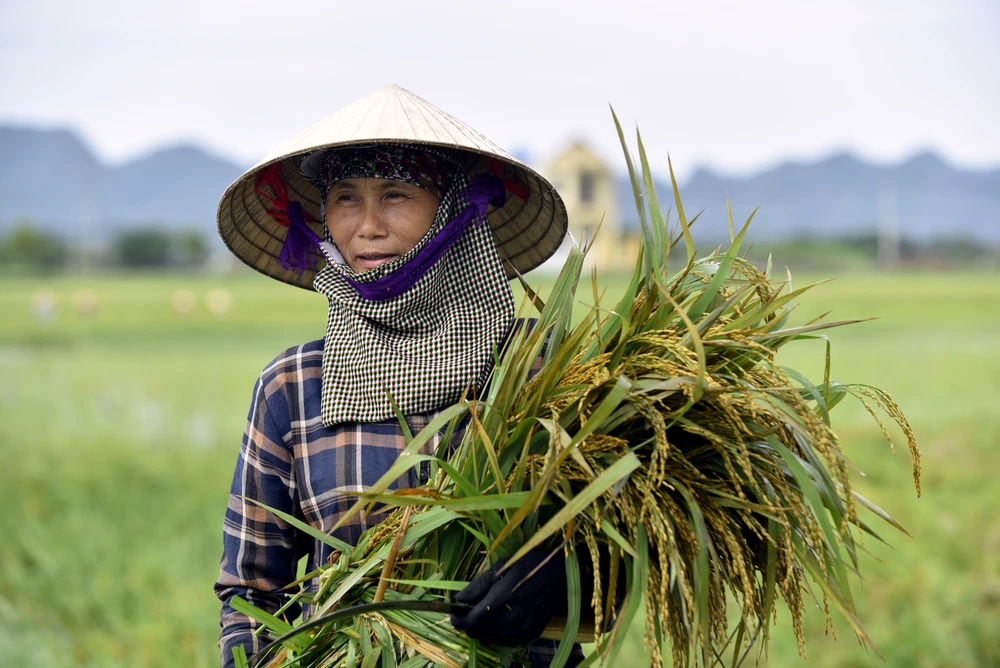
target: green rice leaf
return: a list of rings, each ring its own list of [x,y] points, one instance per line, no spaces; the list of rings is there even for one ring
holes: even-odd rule
[[[901,532],[908,536],[912,537],[906,529],[896,520],[884,510],[857,492],[852,491],[852,495],[854,499],[883,520]],[[842,492],[844,487],[838,483],[838,489]]]
[[[239,497],[270,512],[298,530],[331,547],[344,553],[349,555],[354,548],[349,544],[329,534],[320,531],[308,524],[289,514],[269,506],[249,497]]]
[[[361,665],[361,668],[374,668],[379,662],[384,647],[380,645],[373,646],[372,652],[367,653]]]
[[[573,436],[569,447],[573,448],[579,444],[598,429],[610,415],[621,403],[631,388],[632,384],[628,378],[620,375],[612,388],[594,411],[580,430]]]
[[[575,446],[572,439],[562,426],[549,419],[541,418],[536,418],[537,422],[545,428],[561,446],[561,451],[567,451],[587,474],[593,479],[596,475],[584,457]]]
[[[356,492],[362,498],[392,507],[419,506],[446,508],[456,512],[476,512],[484,510],[492,510],[518,508],[532,496],[530,491],[501,494],[492,494],[469,497],[443,498],[410,494],[391,493],[374,495],[362,492]]]
[[[402,579],[395,579],[387,578],[387,582],[409,586],[420,587],[426,589],[441,589],[451,591],[460,591],[470,584],[468,581],[451,580],[424,580]]]
[[[233,648],[233,652],[234,664],[235,668],[249,668],[249,663],[243,645],[239,645]]]
[[[493,541],[480,531],[478,531],[464,521],[459,524],[463,527],[480,542],[487,548],[491,547]]]
[[[838,536],[831,523],[821,500],[815,484],[796,455],[791,452],[786,446],[773,436],[768,436],[767,441],[775,448],[785,461],[799,485],[813,511],[813,516],[819,524],[825,539],[826,547],[833,558],[832,565],[840,590],[853,608],[853,604],[850,600],[850,591],[846,575],[840,555]]]
[[[872,649],[880,658],[884,658],[873,641],[863,628],[854,611],[853,603],[843,597],[839,591],[833,587],[829,580],[825,576],[814,556],[804,544],[799,536],[792,534],[792,540],[795,545],[798,556],[805,569],[828,597],[838,611],[851,626],[860,639]]]
[[[711,549],[711,542],[701,509],[691,493],[683,483],[671,476],[666,476],[665,480],[675,487],[685,499],[691,516],[698,541],[698,551],[694,562],[695,602],[698,624],[703,625],[699,632],[703,642],[703,661],[707,661],[710,645],[710,634],[706,627],[710,619],[708,603],[710,570],[709,563],[709,556]]]
[[[609,467],[590,483],[578,494],[569,501],[515,553],[507,563],[507,567],[515,562],[526,553],[539,546],[547,539],[563,528],[573,518],[581,513],[602,495],[624,479],[632,472],[641,466],[639,459],[632,453],[628,453]]]
[[[568,598],[567,605],[567,621],[555,655],[549,668],[563,668],[575,644],[580,620],[582,604],[582,588],[578,558],[575,550],[570,548],[565,560]]]
[[[628,585],[628,594],[621,613],[607,641],[600,652],[603,656],[603,666],[619,666],[619,656],[625,643],[626,633],[631,626],[636,614],[645,600],[648,578],[648,538],[643,524],[639,523],[636,527],[636,551],[638,558],[625,560]]]
[[[764,625],[764,644],[766,648],[770,630],[770,620],[774,617],[772,612],[775,599],[775,593],[777,566],[777,546],[782,529],[778,521],[769,519],[767,524],[768,534],[766,563],[764,579],[764,606],[760,618],[768,621]]]
[[[650,252],[652,265],[660,274],[665,274],[667,267],[667,260],[669,241],[665,236],[666,232],[665,223],[655,190],[652,173],[647,160],[645,149],[642,142],[641,135],[637,127],[636,135],[639,152],[645,191],[647,197],[650,216],[651,243],[647,248]]]
[[[638,558],[634,547],[629,543],[613,525],[611,522],[603,521],[600,523],[601,531],[607,536],[626,553],[634,558]],[[593,508],[588,508],[588,514],[593,518],[594,513]]]
[[[386,390],[386,395],[391,405],[405,439],[408,442],[413,439],[413,434],[405,417],[392,394],[387,388]]]
[[[726,201],[727,215],[727,219],[730,242],[732,244],[735,238],[734,233],[734,229],[733,218],[732,213],[731,202],[727,195]]]
[[[472,424],[477,430],[479,437],[479,445],[486,453],[494,475],[494,480],[495,488],[501,494],[504,490],[504,476],[499,463],[493,443],[489,436],[486,432],[475,411],[470,411],[470,419]]]
[[[690,231],[690,227],[685,214],[681,200],[679,190],[674,173],[671,160],[668,155],[668,167],[680,224],[687,251],[687,262],[690,265],[694,259],[695,253],[695,248]]]
[[[239,596],[233,596],[229,601],[230,606],[238,612],[242,613],[264,625],[269,631],[278,636],[291,632],[293,628],[290,624],[259,608],[251,604]],[[293,639],[290,643],[295,649],[304,649],[306,645],[305,641],[301,639]]]
[[[639,179],[618,118],[612,106],[611,111],[626,162],[641,231],[646,247],[646,252],[640,261],[644,264],[646,276],[652,273],[652,253],[648,248],[653,242],[646,215],[646,207],[641,188]]]
[[[829,411],[826,405],[824,394],[801,373],[789,367],[781,367],[783,372],[802,386],[809,397],[816,402],[816,408],[817,412],[822,418],[827,425],[831,425]]]
[[[399,668],[431,668],[431,663],[426,659],[420,655],[417,655],[399,664]],[[469,667],[472,668],[471,657]]]
[[[779,310],[795,298],[809,290],[828,281],[820,281],[818,282],[776,298],[754,309],[740,317],[733,320],[723,327],[723,331],[730,331],[747,328],[751,326],[755,326],[766,317]]]
[[[756,208],[751,214],[737,236],[733,240],[727,252],[720,262],[707,287],[687,313],[687,317],[693,321],[701,317],[716,297],[725,280],[729,275],[734,261],[738,254],[743,239],[756,212]]]

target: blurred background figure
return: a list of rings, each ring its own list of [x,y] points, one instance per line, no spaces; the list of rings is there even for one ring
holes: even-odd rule
[[[73,291],[72,301],[75,312],[82,317],[89,317],[96,314],[100,305],[100,299],[96,291],[90,288],[79,288]]]
[[[206,305],[210,312],[218,316],[222,316],[229,312],[232,305],[232,297],[230,292],[223,288],[213,288],[207,292],[205,297]]]
[[[51,321],[56,317],[57,301],[56,295],[52,290],[46,289],[40,289],[35,292],[33,305],[35,318],[40,323],[46,323]]]
[[[175,314],[183,316],[190,315],[195,309],[197,305],[197,297],[191,290],[185,289],[178,289],[170,294],[169,305]]]

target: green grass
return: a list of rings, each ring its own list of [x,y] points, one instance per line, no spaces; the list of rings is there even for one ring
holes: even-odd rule
[[[322,297],[243,273],[223,278],[159,276],[0,282],[0,486],[5,506],[0,518],[0,660],[3,665],[97,667],[215,665],[218,605],[210,589],[217,575],[223,510],[254,380],[262,367],[284,348],[322,335],[326,307]],[[864,477],[856,476],[858,489],[898,518],[914,537],[884,532],[892,549],[869,540],[857,597],[861,618],[890,666],[979,666],[1000,664],[1000,521],[997,516],[1000,422],[995,406],[1000,394],[1000,277],[994,274],[851,275],[817,288],[803,300],[801,317],[832,309],[834,318],[879,316],[879,320],[833,331],[833,377],[844,382],[867,382],[889,391],[910,417],[924,452],[924,497],[915,499],[905,447],[893,458],[867,413],[849,398],[833,412],[834,425]],[[879,666],[883,661],[862,651],[844,623],[837,624],[838,640],[825,637],[822,614],[811,614],[806,625],[809,666]],[[819,379],[824,351],[819,343],[798,342],[783,350],[778,360]],[[768,666],[801,665],[786,615],[778,617]],[[36,322],[31,305],[40,287],[57,294],[56,316],[49,322]],[[200,298],[193,313],[181,317],[168,308],[169,295],[176,289],[189,289]],[[232,293],[233,309],[218,317],[205,308],[204,294],[218,286]],[[93,289],[101,301],[89,317],[73,311],[73,292],[82,287]],[[608,279],[608,305],[622,281]]]

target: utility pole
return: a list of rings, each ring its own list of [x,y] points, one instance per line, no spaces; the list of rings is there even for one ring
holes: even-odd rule
[[[894,175],[887,170],[879,177],[876,194],[876,210],[877,256],[878,266],[884,270],[890,270],[898,267],[901,257],[901,234],[898,217],[897,189]]]
[[[104,241],[98,239],[97,219],[99,214],[99,175],[100,167],[95,157],[92,161],[83,158],[80,170],[80,192],[76,203],[77,245],[75,251],[78,255],[77,260],[77,269],[83,274],[89,274],[92,269],[92,260],[91,256],[95,248]]]

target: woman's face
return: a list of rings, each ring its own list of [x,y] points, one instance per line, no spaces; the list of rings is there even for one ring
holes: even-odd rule
[[[349,178],[338,181],[329,189],[326,202],[326,224],[337,247],[350,268],[358,274],[375,268],[407,253],[424,237],[434,220],[440,201],[435,195],[408,183],[386,179],[364,178]]]

